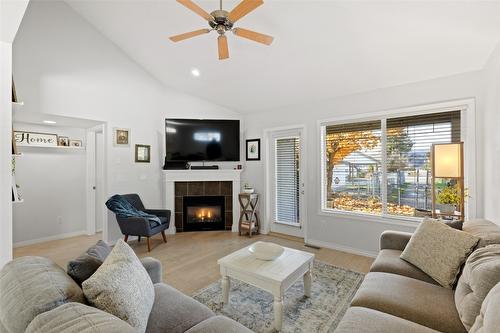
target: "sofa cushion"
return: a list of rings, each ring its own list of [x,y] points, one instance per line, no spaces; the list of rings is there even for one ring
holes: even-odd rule
[[[484,219],[473,219],[464,222],[463,227],[463,231],[476,236],[480,238],[476,248],[478,248],[493,244],[500,244],[500,227],[494,223],[488,220]]]
[[[499,317],[500,309],[500,282],[488,293],[481,307],[480,313],[477,317],[472,327],[469,332],[472,333],[479,333],[500,332],[500,315]]]
[[[453,290],[411,278],[388,273],[373,272],[367,274],[364,280],[352,301],[351,305],[365,307],[384,312],[419,324],[443,332],[452,333],[467,332],[461,322],[455,306]]]
[[[220,332],[229,333],[252,333],[252,331],[247,328],[239,323],[233,320],[223,316],[214,316],[203,321],[191,328],[185,333],[222,333]]]
[[[500,282],[500,244],[496,244],[480,248],[474,251],[467,260],[463,269],[463,273],[459,279],[455,293],[455,299],[457,310],[464,325],[468,330],[473,325],[480,311],[482,303],[486,296],[495,285]]]
[[[428,219],[424,219],[420,224],[402,253],[401,258],[416,266],[435,280],[441,285],[450,289],[454,286],[461,267],[478,242],[478,238],[465,232],[454,229],[440,222]]]
[[[335,330],[335,333],[399,333],[403,332],[408,333],[435,333],[439,332],[432,329],[395,316],[368,308],[360,307],[350,307]]]
[[[111,252],[105,261],[91,277],[83,282],[82,287],[85,295],[90,303],[94,306],[102,310],[110,313],[127,322],[139,332],[145,332],[148,320],[154,300],[154,288],[151,279],[142,264],[133,251],[121,238],[116,244]]]
[[[53,333],[135,333],[135,331],[130,325],[118,318],[110,314],[95,308],[78,303],[67,303],[52,310],[39,315],[30,323],[25,333],[44,333],[48,332]]]
[[[402,251],[398,250],[386,249],[382,249],[379,253],[377,257],[370,268],[370,272],[380,272],[391,273],[417,279],[423,281],[435,284],[439,284],[435,280],[421,270],[415,266],[407,262],[400,258]]]
[[[146,333],[162,333],[167,332],[171,333],[184,332],[202,321],[215,315],[209,308],[190,297],[189,297],[172,287],[161,283],[154,285],[155,294],[153,307],[150,314]]]
[[[24,332],[29,323],[38,315],[68,302],[77,302],[84,303],[85,301],[82,291],[75,281],[70,278],[63,269],[47,258],[37,257],[20,257],[6,264],[0,272],[0,320],[7,331],[11,333]]]
[[[91,247],[83,254],[77,258],[68,262],[67,269],[67,273],[80,285],[87,279],[100,267],[111,251],[111,247],[103,241],[99,240],[96,244]]]

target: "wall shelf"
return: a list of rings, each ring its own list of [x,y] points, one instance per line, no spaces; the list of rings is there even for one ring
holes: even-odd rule
[[[13,203],[23,203],[24,201],[24,199],[20,199],[22,200],[17,200],[11,202]]]
[[[24,102],[12,102],[12,107],[13,111],[19,110],[24,106]]]
[[[21,145],[17,145],[17,148],[20,149],[27,148],[46,149],[52,149],[71,150],[85,150],[85,147],[81,147],[65,146],[38,146],[32,145],[34,146]]]

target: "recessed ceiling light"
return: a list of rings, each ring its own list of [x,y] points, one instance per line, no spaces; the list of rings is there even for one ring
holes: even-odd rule
[[[199,77],[201,75],[200,71],[196,68],[194,68],[191,70],[191,74],[195,77]]]
[[[43,120],[43,123],[48,124],[56,124],[56,121],[48,120]]]

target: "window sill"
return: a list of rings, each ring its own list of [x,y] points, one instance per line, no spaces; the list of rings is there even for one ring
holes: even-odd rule
[[[382,223],[392,225],[396,225],[410,227],[417,227],[424,218],[387,215],[376,215],[358,212],[353,212],[343,211],[332,209],[324,209],[324,208],[320,210],[319,215],[333,217],[340,217],[358,220],[365,222],[371,222]]]

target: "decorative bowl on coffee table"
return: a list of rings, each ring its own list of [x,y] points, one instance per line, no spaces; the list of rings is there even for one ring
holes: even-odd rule
[[[269,261],[274,260],[283,254],[284,248],[281,246],[273,243],[267,242],[258,241],[250,246],[247,250],[254,255],[257,259]]]

